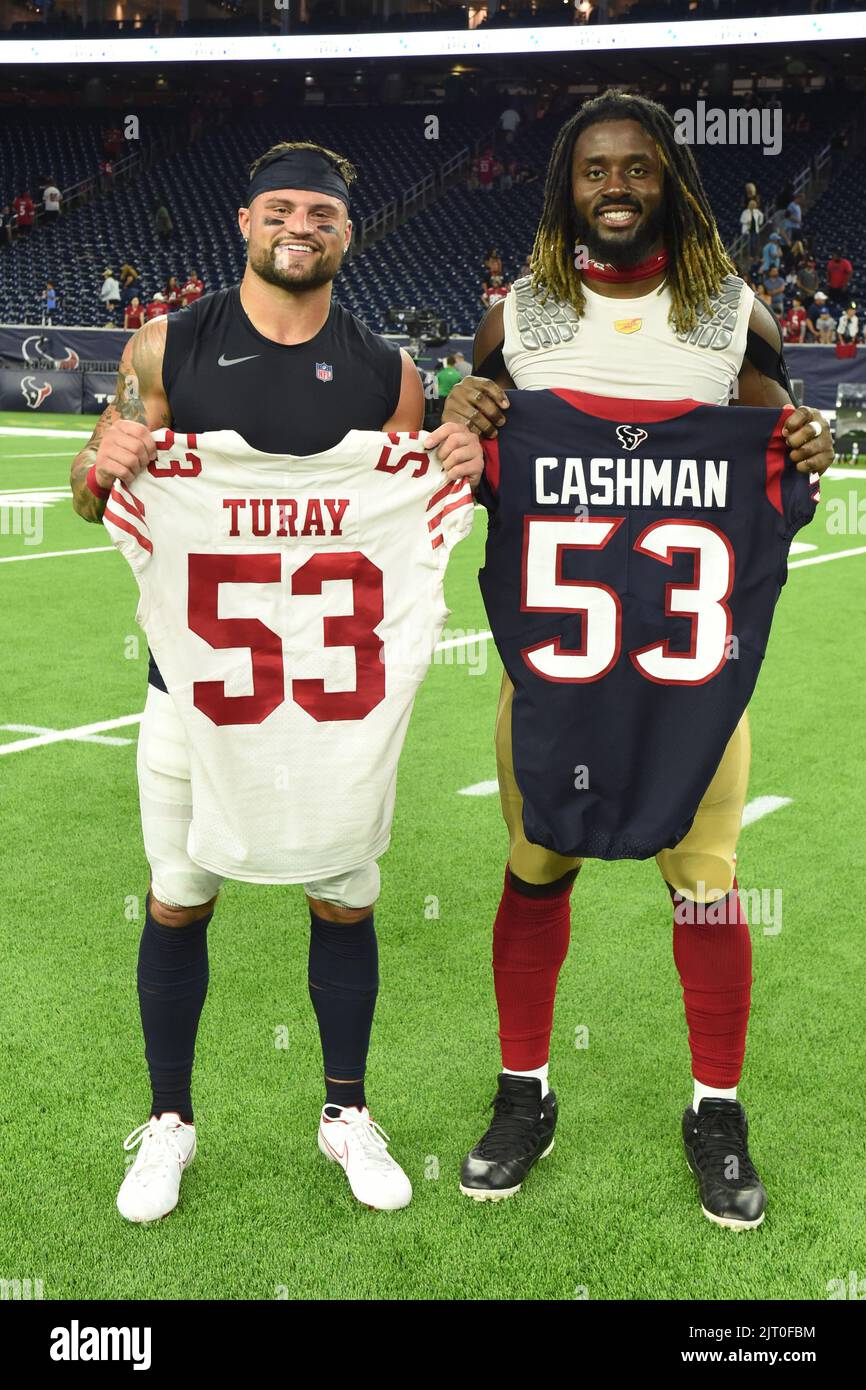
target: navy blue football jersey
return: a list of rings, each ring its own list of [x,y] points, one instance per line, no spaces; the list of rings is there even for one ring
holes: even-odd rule
[[[564,855],[609,859],[649,857],[683,839],[754,689],[786,570],[791,538],[814,517],[818,477],[796,472],[780,430],[793,408],[713,407],[692,401],[654,402],[611,399],[568,390],[510,391],[506,424],[495,441],[484,441],[485,471],[479,494],[490,515],[481,587],[493,637],[515,691],[512,710],[512,753],[528,840]]]

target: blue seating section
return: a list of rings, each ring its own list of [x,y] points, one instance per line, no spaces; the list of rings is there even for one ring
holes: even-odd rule
[[[39,229],[0,251],[0,322],[39,322],[41,290],[50,278],[61,296],[56,322],[101,325],[107,322],[98,298],[103,268],[129,261],[141,271],[146,295],[163,286],[168,275],[199,270],[208,291],[236,283],[243,271],[244,251],[235,220],[250,161],[280,139],[311,139],[348,155],[360,171],[352,212],[356,222],[494,125],[505,99],[438,106],[439,140],[424,138],[429,104],[276,111],[272,106],[206,130],[197,144],[185,147],[105,197],[64,215],[57,226]],[[534,183],[488,193],[459,185],[348,263],[336,284],[337,297],[376,331],[388,330],[387,307],[408,302],[437,308],[455,334],[472,334],[479,319],[483,255],[491,244],[501,249],[508,278],[513,277],[531,247],[542,204],[543,176],[562,113],[523,124],[509,151],[540,174]],[[744,182],[754,179],[766,205],[828,140],[839,114],[831,99],[799,98],[810,114],[810,132],[785,135],[781,154],[767,157],[756,147],[699,146],[694,150],[725,242],[737,235]],[[66,125],[22,118],[0,171],[10,198],[23,174],[63,170],[68,177],[67,152],[74,173],[91,171],[98,156],[99,129],[108,122],[104,113]],[[832,190],[806,219],[806,230],[816,238],[816,252],[841,237],[845,253],[855,261],[866,252],[848,174],[842,186]],[[164,201],[174,220],[173,235],[161,242],[153,227],[153,212]],[[798,98],[786,99],[786,109],[798,110]]]

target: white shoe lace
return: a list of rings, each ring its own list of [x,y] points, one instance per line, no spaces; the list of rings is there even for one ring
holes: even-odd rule
[[[123,1143],[124,1150],[130,1151],[141,1144],[141,1149],[133,1165],[136,1181],[146,1183],[152,1179],[160,1177],[172,1167],[172,1159],[182,1166],[185,1156],[173,1132],[173,1127],[159,1126],[158,1122],[152,1119],[146,1122],[131,1133]]]
[[[397,1167],[395,1161],[387,1151],[387,1145],[390,1141],[389,1137],[378,1123],[372,1117],[360,1115],[355,1119],[345,1121],[348,1130],[347,1142],[354,1140],[363,1162],[363,1166],[368,1169],[387,1169]]]

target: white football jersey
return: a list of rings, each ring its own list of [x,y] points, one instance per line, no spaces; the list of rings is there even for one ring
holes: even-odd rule
[[[117,481],[105,506],[104,525],[134,571],[141,595],[136,615],[188,733],[193,810],[187,850],[196,863],[226,877],[252,882],[298,883],[350,870],[381,854],[389,844],[398,761],[415,695],[447,617],[442,586],[450,549],[471,530],[474,498],[465,479],[449,484],[437,455],[421,448],[419,434],[352,431],[334,448],[309,458],[261,453],[233,431],[188,434],[156,433],[158,456],[129,486]]]

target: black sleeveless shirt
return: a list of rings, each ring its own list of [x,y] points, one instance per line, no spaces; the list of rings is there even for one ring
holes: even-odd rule
[[[239,285],[207,295],[168,318],[162,377],[174,430],[182,433],[233,430],[262,452],[308,456],[331,448],[353,429],[380,430],[397,408],[401,389],[402,361],[399,348],[375,334],[333,298],[327,321],[313,338],[297,345],[283,345],[266,338],[252,325],[241,304]],[[149,682],[164,690],[165,684],[150,656]]]

